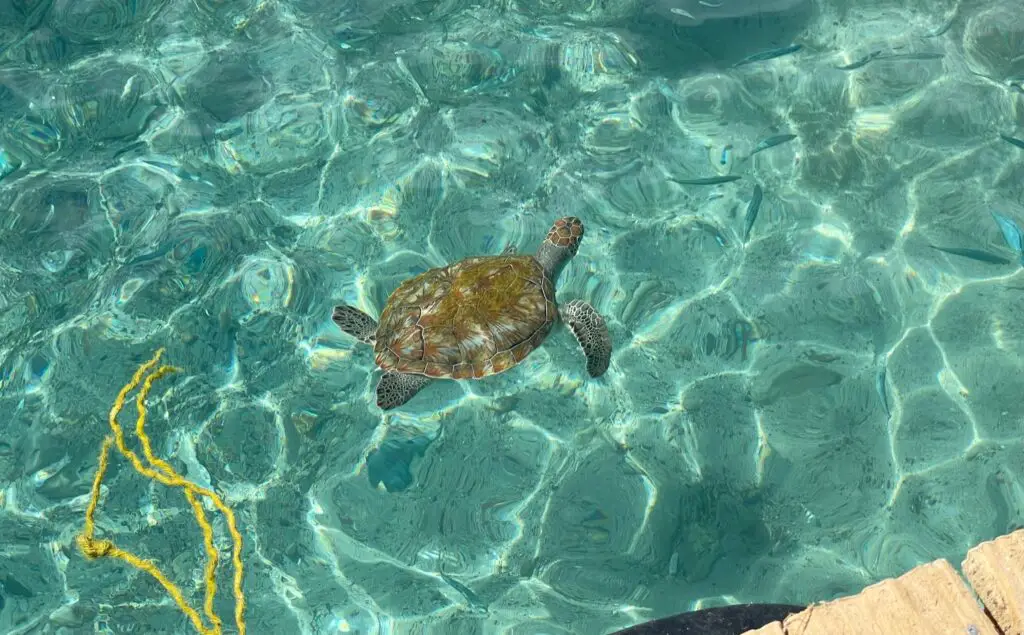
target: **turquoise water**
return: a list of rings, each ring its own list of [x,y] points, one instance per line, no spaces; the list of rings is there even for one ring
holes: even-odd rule
[[[1024,10],[1021,0],[882,2],[853,7],[831,0],[766,2],[665,0],[238,0],[8,0],[0,4],[0,631],[6,633],[193,633],[162,587],[120,561],[84,559],[76,547],[112,402],[134,371],[158,349],[181,371],[156,383],[148,403],[154,451],[190,480],[217,491],[234,511],[243,537],[248,633],[422,633],[597,634],[692,608],[747,601],[804,603],[843,595],[937,557],[959,561],[969,546],[1024,525],[1023,285],[1017,228],[1024,220]],[[401,408],[383,413],[374,404],[373,354],[331,323],[331,307],[348,302],[376,316],[401,279],[467,256],[534,250],[556,218],[581,217],[587,236],[559,280],[559,300],[583,298],[607,318],[615,348],[609,372],[594,380],[569,329],[559,328],[519,367],[482,381],[434,383]],[[151,484],[114,453],[103,484],[96,534],[159,564],[197,609],[202,605],[203,538],[180,491]],[[208,505],[222,559],[216,609],[234,633],[226,524]],[[727,175],[742,178],[711,185],[692,181]]]

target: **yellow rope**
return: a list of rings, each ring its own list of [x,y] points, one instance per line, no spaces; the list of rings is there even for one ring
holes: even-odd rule
[[[122,388],[110,412],[108,421],[113,434],[104,438],[86,512],[83,531],[75,540],[86,558],[112,557],[120,559],[134,567],[148,573],[161,584],[201,635],[222,635],[222,620],[215,614],[213,605],[217,587],[216,570],[219,560],[213,537],[213,529],[206,517],[200,497],[207,497],[224,516],[232,538],[233,588],[235,600],[235,620],[240,635],[246,635],[244,616],[246,604],[242,591],[243,567],[241,559],[242,539],[232,511],[216,493],[184,479],[169,464],[153,454],[151,444],[144,428],[147,411],[145,401],[155,380],[179,369],[165,365],[146,376],[159,362],[164,350],[160,348],[151,360],[140,366],[129,383]],[[111,541],[94,539],[95,525],[94,517],[100,494],[101,484],[107,468],[110,448],[113,444],[141,475],[171,487],[182,488],[202,531],[207,563],[204,572],[205,585],[204,612],[213,627],[207,627],[197,611],[191,607],[178,587],[153,563],[115,546]],[[137,415],[135,431],[139,439],[148,466],[125,444],[124,433],[117,419],[127,397],[142,382],[136,399]]]

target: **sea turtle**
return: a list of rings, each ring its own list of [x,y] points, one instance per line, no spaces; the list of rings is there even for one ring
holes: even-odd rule
[[[611,341],[605,320],[590,304],[577,299],[559,308],[555,301],[555,283],[565,263],[576,254],[585,229],[577,217],[565,217],[556,221],[534,255],[519,255],[511,246],[499,255],[470,257],[444,267],[434,268],[405,281],[390,295],[379,322],[351,305],[335,306],[332,319],[344,332],[374,347],[376,365],[384,371],[376,387],[377,406],[385,410],[401,406],[434,378],[477,379],[505,371],[520,362],[543,341],[559,317],[571,328],[586,356],[588,373],[596,378],[609,368]]]

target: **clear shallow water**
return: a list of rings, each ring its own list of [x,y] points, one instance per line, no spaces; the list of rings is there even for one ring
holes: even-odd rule
[[[959,559],[970,545],[1021,525],[1023,276],[990,211],[1024,223],[1024,151],[999,137],[1024,138],[1024,25],[1019,1],[803,5],[792,12],[686,26],[671,2],[346,2],[103,2],[0,3],[0,427],[0,589],[3,632],[187,632],[189,625],[157,585],[119,563],[84,561],[75,548],[110,404],[136,368],[159,347],[182,372],[157,384],[150,402],[154,448],[191,479],[216,487],[236,511],[245,541],[249,633],[597,633],[693,607],[740,601],[808,602],[850,592],[936,557]],[[481,382],[432,385],[401,410],[383,415],[372,404],[372,356],[330,323],[331,306],[346,301],[375,313],[404,277],[465,256],[536,247],[555,217],[581,216],[588,235],[559,282],[560,298],[584,297],[608,317],[616,350],[607,376],[590,381],[573,338],[561,328],[519,368]],[[115,456],[105,482],[99,533],[158,562],[186,590],[199,582],[203,563],[201,540],[181,493],[150,485]],[[796,43],[796,53],[737,66],[747,56]],[[931,247],[985,250],[1006,263],[982,262]],[[756,182],[764,201],[745,241],[745,217]],[[217,609],[230,625],[229,570],[224,566]],[[715,186],[674,183],[726,173],[744,178]],[[793,133],[797,138],[749,156],[760,140]],[[218,545],[230,548],[219,520]]]

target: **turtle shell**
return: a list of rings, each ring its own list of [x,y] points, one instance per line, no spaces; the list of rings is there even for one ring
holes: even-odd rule
[[[557,316],[554,287],[541,266],[531,255],[470,257],[445,267],[431,269],[403,282],[391,295],[381,315],[375,343],[376,364],[383,369],[442,378],[478,378],[502,372],[523,360],[548,334]]]

